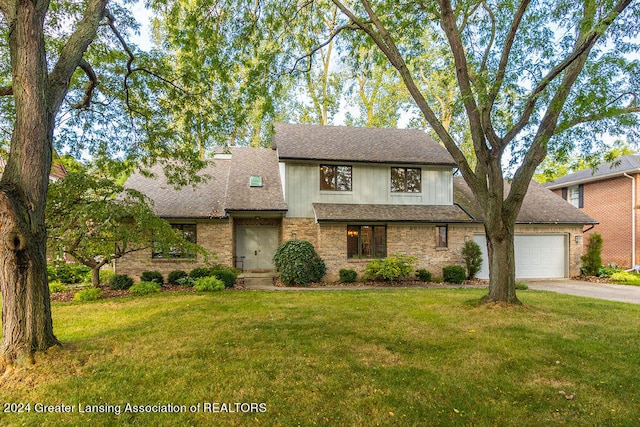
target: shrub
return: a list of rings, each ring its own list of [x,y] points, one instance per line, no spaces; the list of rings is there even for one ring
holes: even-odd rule
[[[351,269],[341,269],[339,272],[340,282],[345,283],[352,283],[356,281],[357,279],[357,272]]]
[[[311,282],[319,281],[326,274],[326,266],[324,262],[317,254],[313,246],[310,242],[303,240],[290,240],[283,243],[277,248],[273,258],[274,264],[280,273],[280,279],[285,285],[289,286],[298,284],[305,285]]]
[[[616,282],[621,282],[623,283],[635,281],[639,279],[640,279],[640,276],[624,271],[618,271],[620,272],[613,273],[610,277],[611,281]]]
[[[194,277],[187,276],[185,276],[177,280],[177,284],[178,284],[181,286],[188,287],[192,287],[194,284],[196,279],[192,278]]]
[[[467,275],[468,280],[474,279],[476,275],[480,270],[482,263],[482,252],[480,246],[475,242],[470,240],[465,242],[462,250],[462,254],[466,265]]]
[[[179,285],[179,279],[183,278],[188,276],[188,275],[185,271],[181,270],[174,270],[169,273],[168,278],[168,283],[174,285]]]
[[[528,289],[528,285],[526,283],[522,282],[516,282],[515,285],[515,289],[518,290],[526,290]]]
[[[226,288],[231,288],[235,286],[236,281],[238,274],[237,270],[229,267],[223,266],[215,266],[210,270],[212,275],[218,278],[224,283]]]
[[[212,275],[211,270],[212,269],[201,267],[197,268],[195,268],[189,273],[189,277],[195,279],[203,277],[208,277]]]
[[[106,284],[110,283],[110,280],[115,276],[115,272],[113,270],[109,269],[101,269],[99,272],[100,284]]]
[[[109,283],[109,287],[114,290],[125,290],[130,288],[133,284],[133,279],[127,275],[122,274],[120,275],[114,275],[111,279]]]
[[[89,274],[90,268],[80,264],[75,264],[59,263],[55,268],[55,275],[56,279],[66,284],[73,284],[80,283],[88,279],[90,280]]]
[[[94,301],[102,298],[102,292],[100,288],[88,288],[77,292],[73,298],[76,301]]]
[[[161,285],[154,281],[142,281],[130,287],[129,292],[135,295],[144,295],[152,293],[160,292],[161,288]]]
[[[443,279],[445,282],[458,284],[463,283],[466,277],[466,273],[465,268],[459,265],[454,265],[452,266],[447,266],[443,268]]]
[[[141,281],[144,282],[154,282],[160,285],[161,287],[164,283],[164,278],[162,274],[160,272],[156,271],[144,271],[141,275]]]
[[[400,279],[409,277],[414,271],[414,266],[417,261],[416,257],[413,257],[401,254],[394,254],[393,256],[382,259],[373,260],[368,263],[365,269],[364,275],[367,279],[374,280],[396,281]]]
[[[593,233],[590,237],[587,246],[586,253],[581,257],[582,265],[582,270],[584,274],[592,276],[597,274],[602,264],[601,252],[602,252],[603,241],[601,235],[597,233]]]
[[[64,291],[68,290],[68,287],[61,282],[57,280],[55,280],[49,282],[49,289],[50,293],[64,292]]]
[[[225,289],[225,283],[221,280],[217,278],[212,276],[203,277],[196,279],[194,285],[193,285],[195,290],[200,292],[205,291],[219,291]]]
[[[614,266],[610,266],[606,267],[603,266],[598,269],[597,276],[605,278],[610,277],[615,273],[622,271],[618,268]]]
[[[56,267],[50,264],[47,264],[47,271],[48,281],[52,282],[53,281],[57,280],[57,271]]]
[[[416,277],[417,275],[418,279],[424,282],[431,282],[432,278],[432,273],[425,269],[418,269],[416,272]]]

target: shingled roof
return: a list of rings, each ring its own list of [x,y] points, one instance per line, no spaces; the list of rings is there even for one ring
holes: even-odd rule
[[[517,219],[517,224],[597,224],[598,222],[585,213],[540,184],[533,181],[530,184]],[[463,178],[457,176],[454,180],[454,201],[466,210],[477,220],[483,222],[483,216],[473,194]],[[505,181],[505,192],[508,192],[510,187],[509,183]]]
[[[590,168],[584,169],[561,177],[552,182],[545,185],[548,189],[553,189],[570,186],[603,179],[611,178],[622,175],[626,173],[640,173],[640,155],[626,155],[618,158],[611,162],[604,163],[599,165],[594,169]]]
[[[150,168],[155,177],[146,177],[139,173],[134,173],[127,181],[125,186],[142,192],[154,202],[154,211],[158,216],[166,218],[226,218],[229,211],[286,211],[287,207],[284,201],[278,169],[278,163],[273,150],[244,147],[231,148],[231,156],[224,156],[209,161],[207,166],[198,174],[209,178],[195,187],[187,186],[176,189],[168,183],[160,165]],[[262,176],[262,187],[250,187],[250,179],[252,175]]]
[[[475,221],[457,205],[382,205],[360,204],[332,204],[314,203],[313,205],[317,221],[336,221],[340,222],[349,221],[412,221],[442,223],[467,223]]]
[[[395,129],[367,128],[276,123],[273,144],[281,160],[304,160],[384,163],[395,164],[399,163],[406,164],[457,166],[450,154],[423,131],[411,129]]]

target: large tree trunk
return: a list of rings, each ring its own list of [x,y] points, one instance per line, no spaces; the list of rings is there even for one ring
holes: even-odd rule
[[[0,362],[4,367],[33,362],[33,352],[46,349],[59,343],[53,334],[46,266],[46,233],[44,217],[46,196],[50,168],[54,119],[48,100],[48,81],[43,34],[43,23],[47,3],[26,1],[15,3],[14,13],[9,22],[9,41],[16,120],[11,141],[11,150],[0,186],[0,286],[2,296],[2,340],[0,344]]]
[[[517,298],[515,288],[515,264],[514,241],[514,227],[497,227],[485,226],[490,279],[489,288],[489,293],[482,299],[486,302],[503,302],[520,304],[520,302]]]

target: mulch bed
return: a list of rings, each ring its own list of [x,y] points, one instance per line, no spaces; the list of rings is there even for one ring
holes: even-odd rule
[[[102,294],[102,299],[114,298],[131,296],[131,293],[127,290],[115,290],[111,289],[107,286],[101,286]],[[82,289],[75,289],[61,292],[51,293],[51,301],[62,302],[67,302],[72,301],[75,293]],[[194,292],[193,287],[187,287],[164,284],[162,288],[161,292]]]
[[[377,281],[360,281],[351,283],[333,282],[326,282],[310,283],[305,286],[298,286],[296,287],[317,288],[334,288],[338,287],[343,288],[381,287],[390,288],[421,287],[438,287],[442,288],[467,286],[471,287],[484,286],[488,286],[488,281],[474,279],[476,280],[466,281],[459,285],[455,284],[439,282],[426,282],[418,280],[404,280],[395,282]],[[277,279],[274,282],[274,286],[279,287],[289,287]]]

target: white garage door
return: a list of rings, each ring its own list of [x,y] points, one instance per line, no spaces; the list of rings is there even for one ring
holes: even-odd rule
[[[537,235],[531,235],[517,234],[514,243],[515,248],[516,278],[562,278],[567,276],[567,262],[568,258],[567,247],[567,239],[565,235],[561,234]],[[476,277],[484,279],[489,279],[489,273],[487,257],[486,238],[484,234],[476,234],[474,237],[475,242],[479,244],[482,250],[483,261],[481,270]]]

